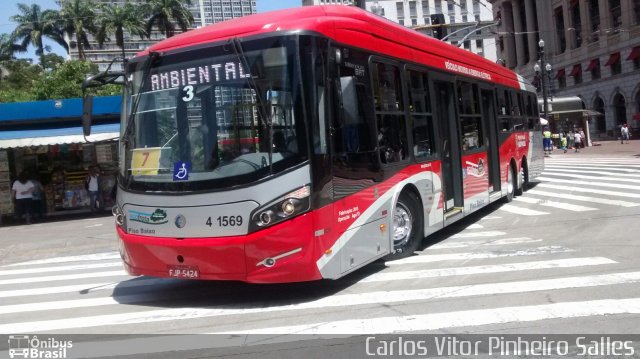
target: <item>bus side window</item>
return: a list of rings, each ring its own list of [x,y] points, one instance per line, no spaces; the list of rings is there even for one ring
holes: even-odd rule
[[[410,109],[413,127],[412,129],[413,137],[413,155],[418,160],[423,160],[428,158],[435,153],[433,134],[433,116],[431,108],[428,77],[426,73],[409,70],[407,73],[407,80],[409,83],[409,98]]]
[[[403,109],[403,104],[401,80],[399,67],[394,65],[380,62],[372,62],[373,80],[373,93],[376,100],[376,108],[377,137],[380,160],[383,163],[391,163],[401,161],[408,158],[408,150],[407,131],[405,115]]]
[[[351,154],[369,152],[374,150],[372,125],[366,119],[374,117],[369,114],[371,110],[370,99],[368,95],[369,79],[366,69],[367,56],[355,50],[350,49],[342,52],[345,57],[338,68],[339,74],[336,85],[339,105],[338,112],[333,124],[335,140],[335,153]]]

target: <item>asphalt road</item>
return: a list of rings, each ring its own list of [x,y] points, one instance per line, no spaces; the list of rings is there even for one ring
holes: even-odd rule
[[[43,335],[84,334],[87,341],[105,334],[149,334],[143,338],[109,337],[113,342],[102,351],[120,357],[140,352],[162,357],[168,339],[161,335],[223,333],[207,340],[207,344],[174,344],[170,347],[194,357],[223,356],[236,351],[209,347],[243,344],[242,355],[249,357],[281,356],[283,347],[302,356],[310,350],[321,350],[324,357],[363,356],[363,334],[421,333],[426,334],[590,334],[640,333],[640,168],[640,152],[629,146],[554,155],[547,159],[545,174],[524,194],[508,205],[495,204],[425,240],[417,255],[400,261],[373,264],[340,280],[281,285],[252,285],[240,283],[208,282],[127,277],[121,269],[111,217],[106,217],[0,228],[0,334],[39,333]],[[143,350],[128,341],[147,340]],[[268,348],[262,345],[274,342],[285,342]]]

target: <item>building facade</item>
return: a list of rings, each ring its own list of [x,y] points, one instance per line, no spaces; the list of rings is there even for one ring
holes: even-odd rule
[[[614,138],[619,136],[619,126],[626,122],[636,131],[640,131],[640,0],[492,0],[494,16],[502,20],[496,36],[498,47],[498,57],[505,65],[536,84],[540,84],[540,75],[533,70],[540,57],[539,41],[544,40],[545,65],[550,63],[551,67],[547,80],[550,96],[578,96],[583,100],[585,108],[603,114],[592,116],[589,122],[589,129],[594,139]],[[562,116],[555,116],[555,120],[563,122]]]
[[[249,15],[256,13],[256,0],[193,0],[189,8],[194,18],[193,28],[196,28],[231,19]],[[122,50],[117,46],[113,37],[101,47],[100,47],[94,37],[90,36],[91,48],[85,50],[87,60],[97,64],[101,72],[106,70],[109,65],[114,58],[118,58],[122,56]],[[153,44],[164,39],[165,35],[154,29],[149,38],[137,36],[125,33],[124,44],[125,55],[128,59]],[[144,0],[97,0],[98,3],[110,4],[120,6],[127,2],[131,2],[144,3]],[[73,45],[70,52],[71,59],[78,59],[78,54],[77,49]],[[116,71],[122,69],[121,62],[115,61],[111,69]]]
[[[431,36],[441,38],[445,35],[450,34],[446,41],[480,55],[492,61],[496,61],[496,41],[493,34],[494,26],[493,16],[491,5],[485,0],[381,0],[377,1],[366,1],[366,9],[395,22]],[[320,5],[339,4],[352,5],[354,1],[344,0],[304,0],[302,5]],[[437,32],[442,30],[441,24],[443,24],[445,32],[438,34]]]

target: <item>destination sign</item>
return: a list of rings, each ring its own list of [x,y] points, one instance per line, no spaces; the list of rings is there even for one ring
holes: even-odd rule
[[[197,66],[163,72],[151,75],[151,91],[176,88],[180,88],[190,85],[201,85],[248,78],[252,75],[246,71],[241,63],[237,62],[227,62],[223,63],[219,63],[203,66]]]

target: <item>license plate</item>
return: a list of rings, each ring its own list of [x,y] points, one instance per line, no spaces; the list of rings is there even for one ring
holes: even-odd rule
[[[184,266],[176,265],[174,266],[168,266],[168,273],[170,277],[174,278],[195,279],[199,279],[199,272],[198,267],[194,266]]]

